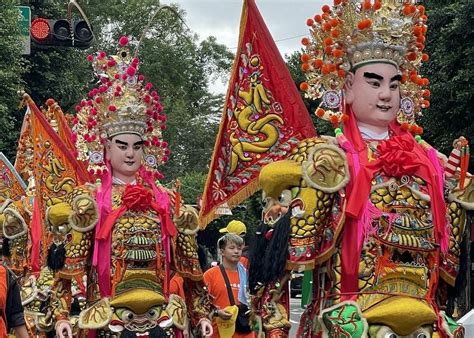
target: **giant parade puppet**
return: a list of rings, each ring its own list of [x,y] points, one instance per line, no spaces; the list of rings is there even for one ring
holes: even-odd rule
[[[466,225],[466,210],[474,208],[473,181],[467,171],[467,141],[463,138],[456,140],[449,160],[421,138],[422,129],[415,120],[429,105],[428,81],[419,74],[420,65],[429,58],[424,51],[427,16],[424,7],[411,1],[386,0],[364,1],[338,0],[331,6],[322,6],[322,13],[309,20],[310,36],[301,40],[306,50],[301,58],[307,81],[300,85],[307,98],[321,100],[315,115],[333,124],[335,136],[321,136],[304,140],[295,147],[287,159],[268,164],[260,172],[259,181],[263,191],[263,226],[257,230],[257,250],[250,259],[250,286],[256,318],[261,322],[261,332],[268,337],[287,337],[290,325],[285,308],[284,286],[291,271],[312,271],[312,300],[302,316],[298,332],[299,337],[464,337],[463,329],[447,314],[447,288],[454,287],[459,270],[460,248]]]
[[[232,206],[255,191],[259,184],[263,191],[263,224],[259,227],[250,260],[249,278],[253,318],[260,336],[287,337],[289,333],[287,282],[293,270],[312,274],[312,299],[301,319],[298,337],[463,337],[463,329],[451,319],[446,289],[454,287],[459,271],[461,244],[467,223],[466,210],[474,208],[473,179],[467,172],[467,141],[462,137],[456,140],[450,158],[446,158],[423,140],[416,119],[429,105],[428,81],[417,73],[428,57],[424,51],[427,18],[423,6],[416,6],[412,0],[337,0],[308,22],[311,37],[303,39],[302,68],[308,79],[301,86],[308,98],[322,100],[315,114],[333,125],[335,136],[313,137],[315,133],[276,48],[252,0],[245,0],[239,47],[216,146],[201,210],[201,226],[210,222],[222,207]],[[46,119],[26,95],[25,102],[31,109],[31,135],[25,130],[18,170],[25,171],[24,181],[31,177],[28,189],[9,164],[2,165],[0,221],[9,249],[6,261],[23,280],[22,297],[31,334],[41,336],[50,331],[60,337],[94,337],[181,336],[189,325],[202,329],[205,337],[213,332],[209,320],[210,302],[202,285],[194,235],[198,229],[195,212],[181,206],[180,199],[154,182],[162,176],[157,169],[170,155],[161,133],[165,119],[158,93],[137,73],[140,61],[129,52],[127,39],[122,37],[117,55],[107,56],[103,51],[89,58],[101,83],[78,106],[71,133],[62,118]],[[174,271],[184,277],[185,300],[169,292],[170,276]]]
[[[156,183],[162,176],[158,168],[169,156],[166,142],[161,139],[165,118],[159,95],[138,71],[139,59],[133,56],[128,46],[128,38],[121,37],[117,54],[109,56],[102,52],[89,56],[99,80],[99,87],[91,90],[88,98],[81,101],[76,108],[77,112],[65,137],[51,123],[36,107],[29,97],[25,96],[26,104],[33,109],[32,117],[40,127],[34,128],[24,140],[29,140],[28,156],[18,156],[28,160],[35,191],[32,199],[20,198],[26,189],[19,177],[7,201],[0,208],[4,235],[10,239],[9,251],[15,253],[9,260],[23,278],[22,298],[31,335],[40,335],[55,331],[58,337],[110,337],[165,336],[181,337],[191,326],[198,329],[204,337],[213,333],[208,316],[211,311],[207,293],[202,286],[202,274],[197,255],[197,212],[182,204],[178,195]],[[170,279],[175,272],[184,278],[185,300],[170,292]],[[4,164],[8,179],[12,178],[15,168]]]

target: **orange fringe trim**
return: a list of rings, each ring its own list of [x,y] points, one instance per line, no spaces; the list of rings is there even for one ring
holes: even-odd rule
[[[256,177],[245,185],[239,191],[235,193],[226,200],[212,208],[207,214],[202,214],[202,209],[201,209],[198,220],[200,229],[205,229],[208,224],[215,219],[219,218],[222,215],[216,214],[217,209],[226,202],[231,209],[239,204],[260,189],[258,178]],[[208,191],[208,183],[203,191]]]

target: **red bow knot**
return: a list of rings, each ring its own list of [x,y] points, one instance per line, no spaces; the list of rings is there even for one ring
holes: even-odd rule
[[[124,191],[122,198],[122,205],[128,209],[126,210],[139,211],[145,211],[150,209],[150,206],[153,200],[153,196],[151,192],[143,186],[139,185],[127,185]]]
[[[414,175],[417,171],[420,165],[420,160],[417,156],[414,151],[415,144],[413,138],[401,136],[395,136],[380,143],[377,148],[379,152],[378,161],[379,159],[381,168],[388,177],[400,177],[406,175]]]

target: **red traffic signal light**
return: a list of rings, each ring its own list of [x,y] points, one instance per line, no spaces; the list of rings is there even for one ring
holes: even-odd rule
[[[31,24],[30,32],[31,34],[31,38],[38,41],[45,41],[50,38],[49,37],[51,29],[48,20],[42,19],[43,18],[39,18],[34,20]]]
[[[91,44],[93,40],[93,35],[90,26],[84,21],[70,22],[64,19],[56,20],[51,19],[37,18],[32,23],[30,32],[32,40],[35,46],[39,48],[56,47],[65,47],[88,48]]]

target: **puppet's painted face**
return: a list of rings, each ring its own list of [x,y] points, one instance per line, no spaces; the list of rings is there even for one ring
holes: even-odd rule
[[[288,212],[290,204],[293,198],[291,190],[287,189],[283,189],[277,199],[267,196],[264,190],[262,194],[263,206],[263,210],[262,217],[265,223],[271,225],[275,223]]]
[[[115,136],[108,142],[106,155],[112,166],[113,176],[114,176],[128,183],[134,180],[136,173],[140,167],[143,156],[143,141],[140,136],[133,134],[120,134]]]
[[[394,65],[382,63],[375,63],[362,66],[355,71],[355,73],[351,73],[347,76],[345,89],[346,97],[346,102],[352,106],[352,109],[359,126],[363,126],[369,129],[376,131],[381,128],[385,128],[396,118],[400,105],[400,91],[399,87],[401,78],[397,69]]]
[[[161,318],[162,310],[162,306],[156,306],[151,308],[143,314],[139,315],[130,310],[126,308],[121,308],[115,309],[114,315],[110,324],[109,323],[109,327],[112,331],[116,332],[120,332],[125,329],[131,332],[146,332],[151,330],[157,326],[164,318]]]

